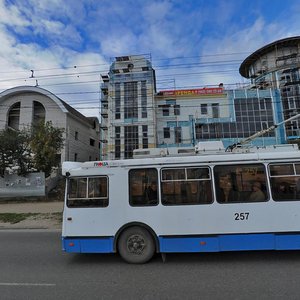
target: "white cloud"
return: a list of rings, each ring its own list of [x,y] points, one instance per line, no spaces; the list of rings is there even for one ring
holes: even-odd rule
[[[126,32],[122,30],[119,31],[114,33],[103,38],[101,42],[101,48],[103,52],[104,53],[109,56],[117,56],[129,54],[139,54],[137,53],[133,53],[136,52],[137,38],[130,32]]]
[[[160,2],[151,2],[147,4],[146,5],[142,13],[144,18],[146,22],[154,24],[156,23],[160,23],[167,18],[168,14],[170,13],[172,9],[172,4],[168,1],[164,1]]]
[[[5,5],[5,0],[0,0],[0,23],[3,24],[11,26],[25,26],[29,25],[29,21],[24,18],[21,13],[17,6],[13,5],[9,6],[9,7]]]
[[[238,73],[239,63],[214,67],[212,63],[207,66],[192,64],[206,61],[242,60],[249,54],[268,43],[280,38],[299,34],[300,23],[299,12],[300,4],[295,4],[284,13],[269,21],[265,17],[266,12],[243,7],[247,1],[238,2],[232,1],[214,1],[213,4],[198,1],[156,0],[129,0],[125,1],[117,0],[77,0],[51,0],[47,1],[33,0],[20,0],[8,1],[0,0],[0,71],[0,90],[20,84],[35,84],[35,78],[30,80],[31,68],[41,85],[77,107],[80,101],[90,108],[99,105],[99,75],[108,72],[108,63],[104,56],[109,57],[132,54],[151,53],[153,61],[157,60],[157,83],[170,87],[181,87],[211,85],[222,83],[244,82]],[[171,69],[172,65],[186,62],[186,66]],[[225,56],[224,53],[242,53],[239,55]],[[70,94],[82,90],[82,94]],[[182,57],[175,61],[172,57]],[[159,69],[163,64],[166,69]],[[47,75],[53,75],[48,78],[42,77]],[[194,56],[194,60],[187,59]],[[75,64],[79,68],[72,68]]]

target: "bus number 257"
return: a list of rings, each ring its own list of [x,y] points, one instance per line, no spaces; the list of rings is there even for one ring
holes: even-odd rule
[[[246,212],[242,213],[234,213],[234,217],[236,221],[239,221],[248,220],[249,216],[249,212]]]

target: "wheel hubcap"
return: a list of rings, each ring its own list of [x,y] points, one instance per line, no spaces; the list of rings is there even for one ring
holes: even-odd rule
[[[144,239],[141,235],[131,235],[128,239],[127,244],[127,248],[130,253],[135,254],[142,254],[144,250],[146,245]]]

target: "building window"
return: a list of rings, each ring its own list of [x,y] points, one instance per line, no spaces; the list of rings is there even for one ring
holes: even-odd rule
[[[163,127],[163,131],[164,137],[165,139],[170,138],[170,128],[169,127],[165,127],[164,129]]]
[[[169,105],[163,105],[162,108],[162,112],[163,116],[169,116],[169,112],[170,114],[169,109]]]
[[[16,103],[10,107],[8,114],[8,127],[13,128],[11,129],[19,130],[20,112],[20,102],[18,102]]]
[[[174,105],[174,115],[180,115],[180,105]]]
[[[148,147],[148,126],[146,125],[142,125],[142,137],[143,135],[142,139],[143,149],[147,149]]]
[[[298,121],[297,120],[293,120],[292,122],[291,120],[291,127],[293,130],[298,129]]]
[[[196,136],[196,140],[205,139],[211,139],[215,138],[220,139],[226,138],[230,139],[237,138],[246,138],[263,129],[270,127],[270,125],[274,124],[273,115],[274,115],[272,103],[272,99],[269,97],[261,98],[254,97],[250,98],[234,98],[234,107],[236,118],[236,122],[212,122],[208,124],[195,124]],[[270,137],[276,136],[274,131],[270,131],[264,135]],[[260,100],[263,100],[265,109],[260,109]],[[288,131],[287,129],[287,134],[293,135],[290,128]],[[287,103],[286,105],[286,111],[287,109]]]
[[[219,103],[213,103],[212,106],[212,118],[219,118]]]
[[[266,110],[266,103],[264,97],[263,99],[259,99],[259,108],[262,110]]]
[[[78,133],[79,132],[75,131],[75,137],[74,135],[75,140],[78,140]]]
[[[296,107],[295,98],[293,97],[288,97],[288,105],[289,109],[295,109]]]
[[[201,104],[201,114],[203,115],[207,115],[208,111],[207,106],[207,104]]]
[[[35,101],[33,101],[33,124],[36,125],[40,123],[44,123],[45,121],[45,109],[43,105],[39,102]]]
[[[146,81],[141,81],[141,108],[142,118],[147,118],[147,88]]]
[[[121,108],[121,98],[120,83],[116,83],[115,86],[115,119],[119,119],[121,118],[121,114],[120,110]]]
[[[133,156],[133,150],[139,148],[139,147],[138,126],[125,126],[124,129],[124,157],[125,159],[132,158]]]
[[[175,138],[175,142],[176,144],[180,144],[182,141],[182,128],[180,127],[175,127],[174,130]]]
[[[137,82],[125,82],[124,85],[124,117],[125,119],[138,118],[138,95]]]
[[[92,138],[90,138],[90,146],[93,146],[94,148],[95,144],[95,140]]]
[[[268,127],[268,122],[264,121],[263,122],[262,120],[261,125],[262,130],[264,130],[268,128],[269,126]]]
[[[122,129],[118,126],[116,126],[115,129],[115,159],[120,159],[121,157],[121,140],[120,129]]]

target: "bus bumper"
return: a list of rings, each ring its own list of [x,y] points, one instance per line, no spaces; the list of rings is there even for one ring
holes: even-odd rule
[[[113,247],[113,242],[114,238],[112,237],[94,238],[82,238],[62,237],[62,249],[67,252],[72,253],[112,253],[114,252]]]

